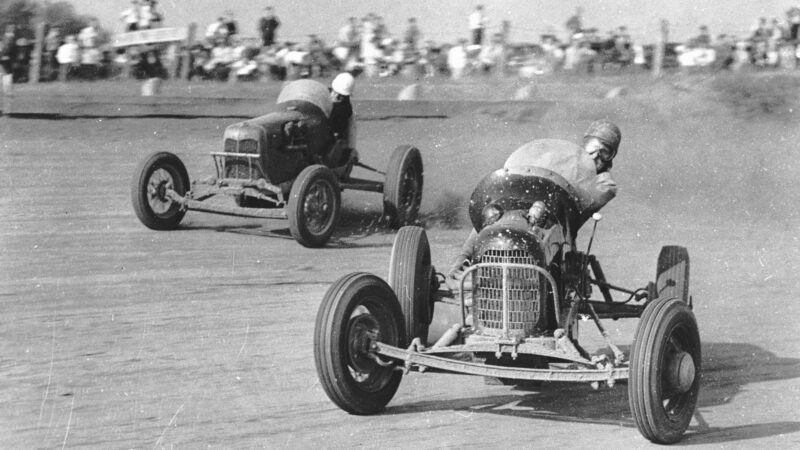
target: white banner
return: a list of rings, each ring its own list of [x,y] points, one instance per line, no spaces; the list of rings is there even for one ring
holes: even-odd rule
[[[163,28],[151,29],[122,33],[114,35],[112,41],[112,46],[119,47],[158,43],[168,42],[183,41],[187,39],[189,32],[187,26],[182,28]]]

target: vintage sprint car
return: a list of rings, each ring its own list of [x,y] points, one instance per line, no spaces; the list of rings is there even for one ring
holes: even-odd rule
[[[692,418],[698,397],[701,365],[701,343],[689,293],[689,257],[685,247],[663,246],[658,259],[655,281],[633,290],[607,283],[599,261],[590,253],[599,214],[593,214],[594,227],[585,253],[576,248],[576,233],[584,218],[578,212],[574,188],[558,174],[535,166],[516,171],[496,170],[481,181],[472,195],[468,212],[478,235],[474,245],[474,261],[464,267],[463,275],[448,279],[434,269],[425,230],[411,225],[399,229],[391,254],[388,283],[369,273],[351,273],[340,278],[326,292],[316,318],[314,345],[316,370],[326,394],[338,406],[349,413],[362,415],[380,412],[394,395],[404,373],[413,370],[443,371],[497,378],[507,384],[540,383],[544,381],[585,382],[598,389],[602,383],[612,388],[617,380],[627,380],[630,407],[634,421],[645,438],[657,443],[673,443],[682,438]],[[640,318],[628,355],[611,340],[600,319]],[[578,319],[593,321],[607,348],[590,355],[578,342]],[[591,300],[592,286],[603,296],[601,300]],[[624,294],[625,300],[614,300],[611,291]]]
[[[132,183],[132,203],[137,216],[144,225],[154,230],[170,230],[176,228],[188,210],[257,218],[288,219],[291,235],[301,244],[308,247],[320,247],[326,244],[334,230],[340,210],[342,190],[351,189],[383,193],[384,213],[393,227],[416,222],[422,195],[423,167],[419,149],[408,145],[395,147],[385,173],[360,162],[355,146],[355,120],[351,120],[349,133],[345,136],[335,135],[329,123],[332,106],[327,87],[314,80],[299,80],[285,85],[277,100],[277,111],[228,126],[224,132],[222,152],[211,152],[216,168],[216,175],[191,183],[183,162],[174,154],[167,152],[154,152],[139,164]],[[383,182],[351,177],[351,171],[356,166],[385,175]],[[234,197],[236,206],[205,201],[219,193]]]

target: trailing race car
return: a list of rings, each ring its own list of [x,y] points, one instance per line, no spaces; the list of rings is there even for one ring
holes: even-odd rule
[[[672,443],[680,440],[690,423],[698,398],[701,364],[701,342],[689,292],[689,257],[685,247],[664,246],[658,258],[655,281],[633,290],[608,284],[597,259],[590,253],[599,214],[593,215],[594,225],[586,253],[576,248],[576,234],[582,220],[576,205],[574,188],[556,173],[529,166],[521,172],[497,171],[483,179],[472,194],[469,213],[478,235],[474,245],[474,260],[454,279],[448,279],[432,266],[429,244],[424,229],[412,226],[402,228],[396,237],[391,256],[388,283],[369,273],[353,273],[340,278],[326,292],[316,318],[314,345],[316,369],[325,392],[338,407],[352,414],[371,414],[381,411],[394,395],[404,373],[412,369],[434,368],[443,371],[498,378],[507,384],[535,381],[586,382],[597,388],[602,382],[612,388],[617,380],[627,380],[630,409],[641,434],[655,443]],[[640,318],[628,355],[618,348],[604,328],[600,319]],[[593,321],[608,347],[591,356],[578,342],[579,317]],[[592,284],[602,295],[602,300],[591,300]],[[611,291],[624,293],[625,301],[615,301]]]
[[[144,225],[155,230],[171,230],[177,227],[188,210],[257,218],[288,219],[291,235],[301,244],[308,247],[321,247],[328,241],[334,230],[340,210],[340,191],[347,189],[370,191],[383,194],[384,212],[393,227],[416,222],[422,195],[423,166],[419,149],[406,145],[398,146],[392,154],[386,172],[381,172],[360,162],[355,146],[355,121],[351,119],[349,132],[344,136],[335,135],[329,122],[332,106],[327,87],[313,80],[298,80],[287,85],[277,98],[277,111],[269,114],[228,126],[224,134],[222,152],[211,152],[217,175],[191,183],[185,166],[177,156],[168,152],[154,152],[139,165],[132,184],[132,199],[135,212]],[[351,177],[351,171],[357,166],[386,176],[383,182]],[[236,206],[204,201],[219,194],[233,196]]]

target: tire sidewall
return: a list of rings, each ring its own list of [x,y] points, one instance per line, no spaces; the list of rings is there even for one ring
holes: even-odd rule
[[[371,274],[363,273],[352,273],[341,278],[328,289],[323,299],[316,321],[314,341],[315,363],[323,388],[333,402],[346,411],[355,414],[371,414],[382,410],[395,394],[402,377],[402,372],[387,368],[381,368],[385,381],[377,391],[365,391],[351,375],[348,368],[349,354],[347,341],[351,314],[369,298],[380,298],[381,307],[392,323],[395,337],[391,340],[384,335],[380,341],[397,347],[404,339],[401,309],[390,287],[381,279]]]
[[[420,152],[416,147],[405,145],[397,147],[393,152],[386,173],[386,177],[384,185],[384,205],[385,215],[389,218],[390,224],[394,227],[412,224],[417,220],[422,196],[423,184],[423,166]],[[400,206],[406,194],[404,190],[404,176],[410,167],[416,167],[415,173],[418,183],[417,190],[411,211],[407,211]]]
[[[395,238],[391,255],[389,273],[389,283],[397,297],[403,313],[405,328],[405,334],[408,340],[403,344],[408,346],[413,338],[418,337],[426,344],[429,328],[433,315],[430,289],[431,283],[430,275],[432,270],[430,245],[425,230],[416,226],[406,226],[401,228]]]
[[[154,212],[148,201],[147,189],[153,173],[160,169],[167,171],[173,179],[174,191],[183,197],[188,190],[190,185],[187,171],[182,161],[175,154],[168,152],[154,152],[144,159],[137,169],[132,185],[132,195],[134,210],[142,223],[151,229],[162,230],[175,229],[185,215],[185,210],[181,208],[179,204],[173,203],[167,213],[159,214]]]
[[[637,328],[631,354],[629,393],[630,406],[637,425],[644,436],[655,443],[675,443],[682,437],[690,422],[698,400],[701,375],[701,349],[698,328],[694,315],[685,303],[675,298],[659,298],[648,304]],[[683,349],[691,354],[695,367],[695,379],[684,400],[682,408],[689,413],[680,416],[677,420],[672,420],[663,409],[661,398],[661,386],[665,372],[661,364],[667,350],[670,336],[678,328],[688,329],[689,340],[696,343],[696,348]]]

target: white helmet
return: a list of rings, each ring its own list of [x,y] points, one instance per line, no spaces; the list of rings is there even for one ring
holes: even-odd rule
[[[338,94],[345,96],[351,96],[354,86],[354,78],[351,74],[347,72],[343,72],[335,77],[331,84],[331,89]]]

